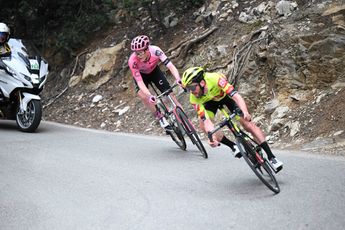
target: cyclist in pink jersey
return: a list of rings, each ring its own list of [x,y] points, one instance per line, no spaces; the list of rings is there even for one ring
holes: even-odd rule
[[[156,108],[156,97],[152,94],[148,88],[148,84],[153,84],[162,92],[170,88],[170,85],[166,78],[164,74],[160,69],[158,65],[161,62],[169,69],[171,73],[175,78],[177,83],[180,84],[181,80],[178,70],[170,60],[165,54],[158,46],[150,45],[150,39],[145,35],[141,35],[134,38],[131,43],[131,50],[134,52],[129,56],[128,64],[134,79],[136,91],[139,97],[147,108],[152,112],[156,119],[158,119],[161,126],[166,129],[167,132],[171,130],[171,128],[168,123],[162,115]],[[175,102],[179,105],[179,104],[174,95],[172,95]]]

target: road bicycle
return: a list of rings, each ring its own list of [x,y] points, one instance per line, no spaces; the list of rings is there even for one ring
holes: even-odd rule
[[[160,94],[157,94],[157,90],[151,85],[155,92],[157,96],[156,97],[158,101],[156,106],[166,119],[172,128],[172,131],[166,131],[171,137],[174,142],[183,150],[186,150],[187,145],[184,137],[186,135],[188,136],[193,144],[196,145],[199,150],[204,158],[208,158],[208,154],[195,128],[182,108],[175,103],[170,94],[174,91],[172,90],[179,85],[175,83],[172,87]]]
[[[208,137],[212,142],[212,135],[219,130],[225,126],[227,126],[234,136],[238,147],[240,151],[243,158],[258,178],[272,191],[277,194],[280,192],[280,188],[274,174],[277,173],[271,166],[268,161],[266,157],[263,156],[262,150],[256,141],[239,128],[239,126],[235,123],[240,119],[241,111],[235,110],[230,116],[223,105],[220,109],[224,115],[224,119],[218,123],[212,131],[208,132]]]

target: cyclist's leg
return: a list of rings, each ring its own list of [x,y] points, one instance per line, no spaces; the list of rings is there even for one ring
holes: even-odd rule
[[[160,92],[164,92],[164,91],[169,89],[171,87],[164,74],[160,69],[158,66],[157,66],[152,73],[152,81],[155,85],[160,91]],[[174,93],[171,93],[170,96],[171,96],[173,100],[176,105],[182,108],[182,106],[178,101],[175,96]]]
[[[247,121],[242,116],[239,120],[242,126],[247,132],[251,133],[254,139],[258,144],[266,153],[269,160],[271,164],[275,169],[277,171],[281,170],[283,163],[277,159],[271,150],[266,140],[266,137],[262,130],[252,121]],[[240,110],[239,108],[233,100],[229,97],[229,98],[228,100],[227,98],[225,103],[227,106],[231,111]]]
[[[263,132],[253,121],[248,121],[243,118],[241,118],[240,121],[241,124],[245,130],[252,134],[252,135],[261,148],[265,151],[269,160],[275,157],[275,156],[272,152],[266,140],[265,134]]]
[[[169,89],[170,87],[170,85],[166,78],[164,74],[160,69],[158,66],[152,71],[152,73],[150,75],[150,81],[155,84],[155,85],[159,90],[161,93]]]
[[[143,92],[140,89],[137,82],[134,79],[135,89],[137,93],[137,94],[145,106],[151,111],[153,116],[158,120],[160,120],[162,117],[163,116],[155,105],[149,102],[147,98],[147,95]],[[149,84],[153,83],[152,82],[152,73],[148,74],[141,73],[143,81],[143,82],[148,89]]]
[[[240,122],[245,129],[253,135],[257,141],[257,142],[262,149],[264,150],[271,165],[275,170],[277,172],[281,170],[283,166],[283,162],[282,162],[276,158],[276,157],[273,153],[266,140],[265,141],[265,136],[263,132],[254,122],[250,121],[251,122],[244,120],[246,119],[241,118]]]
[[[241,117],[239,121],[242,126],[247,132],[251,133],[254,138],[256,141],[256,142],[260,144],[261,143],[265,141],[265,136],[262,130],[252,121],[248,121]]]
[[[145,107],[149,109],[152,113],[153,114],[155,114],[156,110],[155,106],[153,104],[149,103],[147,96],[144,92],[141,91],[139,87],[137,82],[133,79],[133,80],[135,87],[135,91],[137,95],[141,100]],[[148,83],[145,82],[144,78],[143,77],[144,84],[145,84],[147,88],[148,87]]]
[[[254,139],[265,152],[266,152],[268,159],[271,159],[275,157],[270,148],[266,140],[266,137],[262,130],[252,121],[248,121],[241,117],[239,121],[242,126],[247,132],[251,133]],[[232,99],[230,100],[233,101],[228,103],[229,107],[232,111],[236,110],[240,110],[239,109],[235,102]]]
[[[156,86],[161,93],[162,93],[170,88],[170,85],[166,78],[164,74],[160,69],[158,66],[152,71],[150,78],[150,81]],[[164,97],[163,100],[165,99]],[[164,102],[166,102],[165,100]]]
[[[154,84],[159,91],[162,92],[163,92],[171,87],[170,86],[169,82],[166,79],[164,75],[157,65],[157,67],[149,74],[151,75],[147,78],[149,82],[149,83]],[[158,119],[161,126],[163,128],[169,131],[171,131],[171,127],[164,117],[164,116],[161,112],[157,110],[157,107],[155,107],[157,111],[154,114],[157,120]]]
[[[214,123],[214,117],[219,107],[222,103],[222,101],[209,101],[204,104],[205,112],[209,118],[212,123]],[[236,145],[236,144],[227,138],[222,131],[218,130],[214,135],[214,138],[219,142],[231,148],[232,151],[236,151],[235,147]],[[209,131],[211,130],[207,130],[206,131],[204,127],[204,131],[207,135],[207,133]]]
[[[252,134],[253,137],[257,143],[261,143],[265,141],[265,136],[261,129],[253,122],[251,121],[247,121],[241,117],[239,121],[240,121],[241,126],[248,132]],[[227,106],[229,110],[233,112],[236,111],[241,114],[242,112],[233,99],[232,100],[229,96],[225,96],[221,101],[223,104],[223,105]]]

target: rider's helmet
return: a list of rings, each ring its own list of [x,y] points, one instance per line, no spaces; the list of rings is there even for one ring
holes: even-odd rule
[[[2,45],[9,40],[10,32],[10,30],[8,26],[4,23],[0,23],[0,45]]]
[[[136,37],[132,40],[131,45],[131,50],[134,51],[139,51],[147,49],[150,43],[149,37],[145,35],[141,35]]]
[[[184,88],[192,83],[198,83],[202,80],[204,79],[204,75],[205,71],[204,68],[200,67],[191,67],[184,71],[181,81],[183,89]]]

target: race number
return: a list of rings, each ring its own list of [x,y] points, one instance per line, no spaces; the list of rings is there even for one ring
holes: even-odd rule
[[[225,87],[227,83],[228,83],[226,79],[222,78],[219,78],[218,83],[219,86],[223,88]]]

